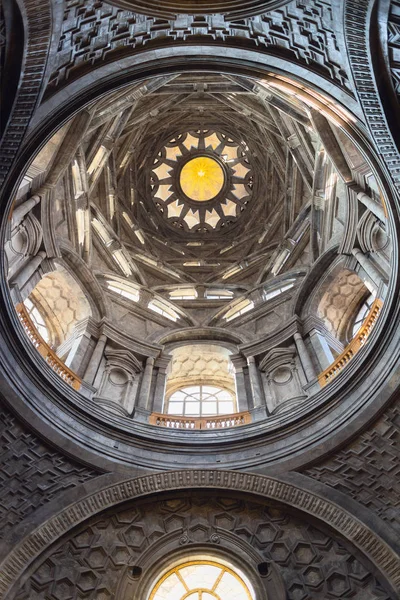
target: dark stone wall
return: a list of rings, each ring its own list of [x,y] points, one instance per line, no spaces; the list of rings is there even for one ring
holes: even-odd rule
[[[66,491],[100,475],[99,471],[80,464],[70,459],[45,443],[26,427],[21,424],[4,406],[0,405],[0,539],[4,538],[18,523],[27,518],[37,509],[45,504],[62,496]]]
[[[21,600],[53,600],[91,598],[102,599],[115,598],[115,591],[128,571],[127,566],[140,565],[145,555],[156,555],[160,548],[168,548],[169,553],[179,549],[194,551],[200,547],[211,552],[225,547],[236,548],[239,552],[259,555],[259,560],[274,563],[283,579],[289,600],[340,598],[351,598],[361,600],[389,600],[389,596],[371,573],[371,566],[361,561],[338,540],[328,533],[288,512],[277,504],[257,503],[244,496],[229,494],[215,494],[200,492],[172,494],[152,500],[145,500],[99,515],[74,531],[51,550],[46,559],[37,561],[29,578],[14,598]]]
[[[370,429],[362,434],[353,442],[327,459],[304,471],[305,474],[334,488],[349,496],[368,508],[389,524],[400,536],[400,407],[398,403],[386,411]]]
[[[254,48],[273,55],[282,56],[298,62],[342,86],[350,88],[334,26],[333,3],[329,1],[298,2],[293,1],[280,8],[256,17],[233,20],[220,14],[194,16],[181,14],[175,19],[162,19],[144,15],[121,9],[106,3],[92,0],[70,0],[66,2],[63,26],[53,71],[47,93],[101,64],[127,56],[145,48],[157,48],[172,44],[181,45],[203,42],[233,47]]]

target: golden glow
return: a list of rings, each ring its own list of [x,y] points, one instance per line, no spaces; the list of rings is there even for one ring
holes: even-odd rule
[[[209,157],[201,156],[192,159],[187,162],[181,170],[180,179],[180,183],[182,190],[186,195],[190,199],[201,202],[210,200],[219,194],[224,184],[224,171],[217,161]]]
[[[249,582],[228,567],[217,562],[206,560],[199,560],[185,563],[168,571],[157,583],[150,596],[150,600],[254,600],[254,593]]]
[[[297,99],[320,112],[328,119],[340,127],[343,126],[341,122],[335,118],[337,116],[344,121],[348,123],[352,122],[356,122],[356,118],[345,108],[335,102],[324,95],[313,90],[312,89],[292,80],[280,75],[270,74],[268,80],[259,80],[260,84],[265,87],[272,87],[277,89],[297,98]]]

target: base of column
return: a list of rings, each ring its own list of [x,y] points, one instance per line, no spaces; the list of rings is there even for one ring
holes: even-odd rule
[[[151,413],[152,412],[148,410],[140,407],[135,407],[132,415],[135,420],[140,422],[147,423],[149,422],[149,417]]]
[[[251,410],[250,412],[252,419],[253,422],[261,421],[267,418],[269,415],[268,411],[266,406],[261,406]]]

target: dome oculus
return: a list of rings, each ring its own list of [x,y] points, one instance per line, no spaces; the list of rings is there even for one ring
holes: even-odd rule
[[[180,185],[183,192],[192,200],[200,202],[211,200],[219,194],[224,184],[225,176],[222,168],[215,159],[205,156],[198,156],[188,161],[183,167],[180,174]]]
[[[245,140],[235,140],[223,133],[211,130],[196,130],[182,133],[169,140],[158,152],[151,164],[150,187],[152,199],[163,218],[178,231],[200,234],[223,229],[225,231],[240,218],[252,198],[253,190],[253,171],[250,158],[250,152]]]

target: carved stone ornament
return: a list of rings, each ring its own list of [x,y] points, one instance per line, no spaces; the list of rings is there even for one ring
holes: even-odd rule
[[[128,414],[132,411],[138,384],[137,375],[141,370],[141,366],[139,362],[133,354],[125,350],[118,350],[109,348],[105,350],[106,363],[96,400],[102,404],[107,409],[124,415]]]
[[[380,538],[359,520],[334,503],[323,498],[314,493],[302,489],[297,486],[275,478],[247,473],[211,470],[186,470],[161,473],[131,479],[108,487],[72,504],[61,513],[49,519],[19,544],[15,546],[0,566],[0,597],[13,587],[32,562],[62,536],[91,517],[109,508],[115,507],[124,502],[149,495],[170,490],[206,489],[227,490],[251,493],[255,497],[278,501],[318,520],[335,530],[339,536],[343,536],[373,563],[395,590],[400,590],[400,561],[398,555]]]
[[[156,3],[151,0],[113,0],[109,3],[128,10],[132,10],[141,14],[167,18],[174,18],[180,14],[189,14],[193,15],[206,14],[224,14],[228,15],[232,18],[243,18],[253,16],[281,6],[288,3],[288,0],[217,0],[214,2],[211,0],[191,0],[187,1],[177,0],[158,0]]]
[[[293,348],[273,348],[263,359],[260,364],[260,370],[264,372],[263,378],[267,400],[271,412],[281,412],[294,406],[306,397],[299,376],[295,360],[296,353]]]

